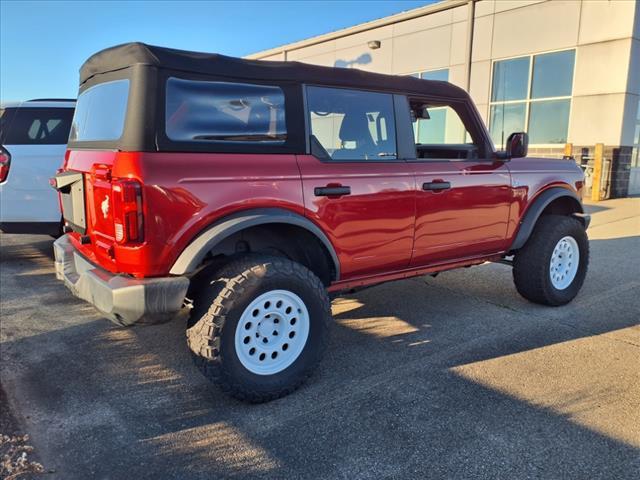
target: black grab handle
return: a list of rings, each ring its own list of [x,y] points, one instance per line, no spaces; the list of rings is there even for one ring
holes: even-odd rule
[[[326,186],[328,187],[315,187],[314,192],[315,196],[338,196],[347,195],[351,194],[351,188],[348,186],[338,186],[332,187]]]
[[[451,188],[451,186],[450,182],[426,182],[422,185],[423,190],[435,191],[446,190]]]

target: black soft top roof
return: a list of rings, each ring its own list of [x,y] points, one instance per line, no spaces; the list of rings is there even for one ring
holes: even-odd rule
[[[80,68],[80,83],[82,84],[96,75],[119,70],[136,65],[147,65],[162,69],[225,77],[255,80],[288,81],[349,87],[374,89],[442,97],[453,99],[469,100],[469,96],[464,90],[447,82],[420,79],[410,76],[385,75],[354,69],[327,67],[294,62],[250,60],[216,54],[194,52],[161,47],[135,42],[120,45],[105,49],[91,56]]]

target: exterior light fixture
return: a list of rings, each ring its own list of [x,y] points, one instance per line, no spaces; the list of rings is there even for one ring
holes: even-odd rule
[[[378,49],[380,48],[381,44],[382,43],[378,40],[368,41],[368,47],[373,50]]]

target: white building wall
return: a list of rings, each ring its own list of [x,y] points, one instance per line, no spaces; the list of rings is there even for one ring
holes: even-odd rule
[[[640,40],[638,32],[637,2],[618,0],[480,0],[475,3],[470,77],[467,82],[468,43],[470,6],[459,1],[450,0],[451,8],[351,34],[313,44],[286,46],[266,56],[258,54],[250,57],[274,60],[296,60],[320,65],[348,67],[383,73],[404,74],[447,68],[450,82],[468,89],[484,120],[488,122],[493,62],[514,57],[570,49],[576,50],[572,99],[567,141],[581,145],[590,145],[601,142],[610,145],[631,144],[634,138],[640,90]],[[380,48],[371,50],[366,43],[375,40],[380,41]]]

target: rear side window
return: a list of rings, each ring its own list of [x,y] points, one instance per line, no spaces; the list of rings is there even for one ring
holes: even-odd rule
[[[0,113],[0,143],[7,145],[63,145],[67,143],[74,110],[71,108],[19,107],[3,109]]]
[[[285,97],[281,87],[241,83],[198,81],[173,78],[168,78],[166,88],[166,133],[168,138],[174,141],[191,142],[232,142],[282,144],[287,138],[285,119]]]
[[[129,91],[129,79],[124,79],[100,84],[83,91],[78,98],[75,112],[69,137],[69,141],[105,141],[118,140],[122,135],[124,127]]]
[[[312,149],[320,147],[322,157],[328,160],[360,160],[381,161],[397,159],[397,155],[393,98],[391,94],[343,89],[309,86],[307,90],[307,104],[312,140]]]

